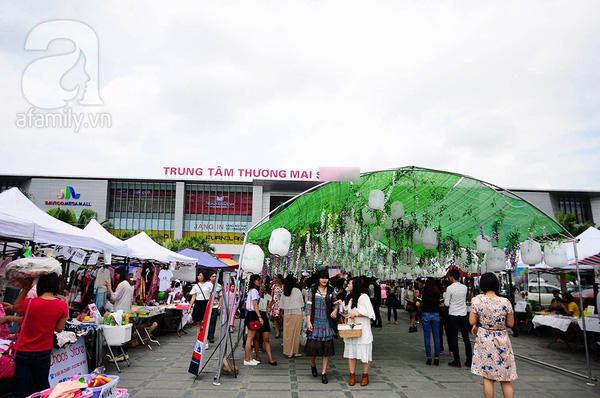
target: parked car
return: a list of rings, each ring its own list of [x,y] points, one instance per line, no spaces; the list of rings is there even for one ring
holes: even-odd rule
[[[534,282],[529,284],[528,291],[528,300],[532,300],[537,302],[544,306],[549,306],[553,297],[552,291],[558,290],[558,287],[547,283],[540,282],[540,284]]]
[[[583,304],[583,308],[585,308],[590,305],[594,306],[595,308],[596,304],[596,303],[594,299],[594,293],[593,288],[590,288],[582,290]],[[579,291],[577,290],[573,292],[572,293],[572,294],[575,299],[577,304],[579,305]]]

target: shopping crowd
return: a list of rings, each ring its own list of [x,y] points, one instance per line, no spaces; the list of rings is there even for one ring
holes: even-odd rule
[[[387,308],[387,324],[398,324],[398,310],[406,310],[410,315],[409,333],[418,332],[417,323],[422,327],[426,366],[440,366],[440,357],[444,352],[444,333],[451,360],[447,365],[458,368],[466,365],[474,374],[482,376],[485,397],[493,397],[494,381],[499,381],[505,397],[514,397],[511,381],[518,377],[508,331],[514,324],[513,307],[509,300],[500,296],[498,277],[492,273],[482,275],[476,288],[472,279],[461,279],[458,269],[451,269],[443,280],[431,278],[396,281],[380,281],[376,278],[341,274],[330,277],[328,270],[323,269],[311,276],[305,276],[298,280],[292,275],[278,275],[272,280],[267,276],[263,281],[259,275],[249,277],[247,293],[235,312],[237,317],[243,317],[246,333],[244,366],[257,366],[264,362],[260,357],[262,348],[267,357],[266,365],[276,366],[270,336],[272,322],[276,338],[283,338],[283,354],[289,358],[307,357],[307,367],[315,378],[320,377],[322,383],[328,384],[327,370],[331,359],[335,355],[334,338],[343,338],[344,344],[343,358],[348,359],[348,385],[369,385],[369,369],[373,359],[373,328],[382,328],[381,308]],[[360,380],[355,377],[359,360],[361,364]],[[465,347],[459,345],[459,332]],[[470,343],[474,337],[474,349]]]

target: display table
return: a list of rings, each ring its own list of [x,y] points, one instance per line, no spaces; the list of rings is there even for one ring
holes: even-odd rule
[[[533,317],[532,322],[535,327],[544,326],[548,326],[552,328],[552,333],[555,339],[547,345],[548,349],[553,344],[558,342],[566,344],[573,352],[576,349],[579,343],[579,338],[582,334],[578,324],[581,320],[580,318],[551,314],[538,314]],[[575,344],[575,347],[571,347],[570,341]]]
[[[557,329],[565,333],[569,327],[573,322],[577,322],[577,318],[551,314],[538,314],[533,317],[532,322],[535,327],[544,326],[548,326],[552,328]]]
[[[152,349],[150,343],[155,343],[160,346],[160,342],[156,340],[152,339],[146,328],[151,326],[153,322],[158,322],[165,312],[165,306],[132,306],[132,311],[130,314],[130,319],[134,325],[134,330],[139,339],[141,344],[145,344],[151,351]],[[139,331],[143,331],[149,343],[144,343],[144,339]]]
[[[597,315],[589,315],[585,317],[585,321],[586,329],[587,332],[600,333],[600,320]],[[577,318],[577,322],[580,328],[583,330],[583,323],[581,318]]]

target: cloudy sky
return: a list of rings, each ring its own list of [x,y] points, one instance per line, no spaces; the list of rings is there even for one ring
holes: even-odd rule
[[[149,178],[164,178],[164,166],[317,170],[321,166],[358,166],[363,172],[412,165],[464,173],[509,188],[600,190],[600,3],[596,1],[449,1],[252,1],[38,2],[18,0],[0,2],[0,174]],[[59,127],[25,124],[25,116],[66,115],[68,107],[77,117],[110,119],[110,127]],[[90,29],[97,41],[97,49],[84,30],[74,32],[52,22],[68,19]],[[66,107],[49,109],[43,99],[65,100]],[[46,49],[31,50],[37,40],[50,42]],[[76,89],[83,76],[88,76],[87,91]]]

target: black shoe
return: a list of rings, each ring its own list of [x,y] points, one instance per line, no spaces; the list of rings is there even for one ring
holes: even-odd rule
[[[439,366],[439,359],[435,358],[437,359],[434,359],[433,363],[435,366]]]
[[[214,343],[214,339],[209,339],[209,343],[212,343],[210,344]]]
[[[324,384],[328,384],[328,380],[326,374],[322,374],[321,376],[322,380],[323,385]]]
[[[467,360],[468,361],[465,361],[464,365],[465,367],[469,367],[470,368],[472,364],[472,362]]]
[[[312,366],[311,368],[312,374],[313,377],[317,377],[318,375],[317,369],[316,366]]]
[[[431,365],[432,361],[432,360],[431,358],[427,358],[426,363],[426,365]]]
[[[452,367],[459,368],[461,368],[461,366],[460,362],[455,360],[456,361],[449,362],[448,365]]]

